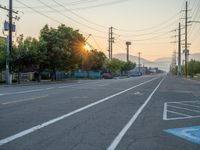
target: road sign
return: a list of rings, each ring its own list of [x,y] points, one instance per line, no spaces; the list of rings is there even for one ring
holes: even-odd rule
[[[194,126],[192,127],[180,128],[168,129],[164,131],[168,133],[169,133],[184,139],[197,144],[200,144],[200,126]]]

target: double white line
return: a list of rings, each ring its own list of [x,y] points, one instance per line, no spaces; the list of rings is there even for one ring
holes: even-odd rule
[[[78,109],[75,110],[69,113],[65,114],[61,116],[48,121],[36,126],[30,128],[13,135],[8,137],[1,140],[0,141],[0,146],[1,146],[7,143],[24,136],[36,131],[50,125],[55,123],[66,118],[83,111],[92,107],[99,104],[109,100],[110,99],[122,94],[131,90],[142,85],[146,84],[159,78],[161,77],[157,77],[139,84],[129,88],[117,93],[102,99],[95,102],[87,105]],[[141,109],[140,112],[136,113],[139,115],[139,114],[148,102],[150,100],[146,101],[144,105]],[[117,146],[116,142],[113,142],[116,144],[113,144]],[[112,150],[114,148],[112,148],[108,150]],[[113,147],[112,145],[111,143],[111,147]],[[159,86],[161,83],[160,81]],[[158,88],[157,86],[156,90]],[[154,91],[156,91],[155,89]],[[152,93],[151,95],[153,95]]]

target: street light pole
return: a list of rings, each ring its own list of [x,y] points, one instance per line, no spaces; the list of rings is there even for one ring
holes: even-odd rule
[[[127,50],[127,63],[129,60],[129,47],[131,44],[132,43],[128,41],[126,42]]]
[[[140,66],[140,60],[141,52],[137,53],[139,54],[138,60],[139,66],[138,65],[139,69],[139,75],[141,75]]]

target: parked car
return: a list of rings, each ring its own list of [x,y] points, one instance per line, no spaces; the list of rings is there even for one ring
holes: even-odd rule
[[[103,79],[113,79],[113,75],[109,73],[103,73],[102,76]]]
[[[132,73],[129,75],[132,77],[142,76],[142,73],[136,72]]]

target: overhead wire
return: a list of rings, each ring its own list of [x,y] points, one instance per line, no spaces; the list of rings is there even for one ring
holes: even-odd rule
[[[66,3],[65,1],[64,5],[71,6],[76,5],[80,5],[89,3],[93,3],[101,0],[79,0],[77,1],[72,2],[68,2]],[[42,5],[38,5],[36,6],[32,6],[32,8],[38,9],[42,9],[46,8],[46,7]],[[25,9],[28,7],[22,7],[16,6],[14,8],[21,9]],[[52,5],[50,6],[54,7],[56,6]]]
[[[79,15],[73,11],[69,9],[62,4],[56,1],[57,0],[51,0],[59,6],[63,8],[67,11],[81,19],[94,25],[98,26],[102,28],[107,28],[107,27],[96,23],[91,21],[92,20],[89,20]]]
[[[32,10],[38,14],[49,19],[50,20],[51,20],[59,24],[63,24],[63,23],[53,18],[48,16],[49,15],[44,14],[37,10],[33,8],[22,2],[18,0],[16,0],[18,3]],[[95,37],[103,39],[107,38],[106,37],[98,35],[95,35]],[[82,31],[79,31],[80,33],[89,35],[90,34]]]
[[[192,16],[193,16],[191,21],[197,21],[200,17],[200,2],[199,0],[196,6],[196,8],[193,12]],[[194,23],[190,22],[192,23],[192,27],[190,31],[189,38],[191,38],[191,40],[192,40],[196,37],[194,36],[198,34],[193,34],[196,28],[197,24],[198,23]]]
[[[26,4],[18,0],[16,0],[17,2],[28,8],[41,15],[57,23],[61,24],[63,23],[53,18],[48,16],[49,15],[44,14],[39,11],[35,9],[34,9]]]
[[[90,6],[84,7],[73,8],[72,10],[85,10],[86,9],[99,7],[113,5],[114,4],[123,3],[127,1],[130,1],[128,0],[113,0],[113,1],[100,4]]]
[[[128,33],[133,32],[131,33],[135,32],[134,33],[138,32],[142,32],[156,29],[160,27],[162,27],[162,25],[164,25],[169,22],[175,20],[173,19],[177,19],[175,18],[181,13],[179,12],[177,13],[171,17],[164,21],[154,26],[147,28],[136,30],[127,30],[119,28],[116,29],[123,32],[130,32]]]
[[[107,33],[107,32],[99,30],[96,29],[92,27],[82,23],[68,16],[56,9],[48,5],[41,0],[38,0],[38,2],[39,2],[45,6],[53,10],[59,14],[63,16],[76,23],[79,25],[81,25],[88,28],[89,29],[93,29],[91,30],[97,31],[103,33]]]
[[[130,0],[112,0],[114,1],[102,3],[89,6],[79,7],[73,8],[70,10],[83,10],[87,9],[100,7],[112,5],[125,2]],[[39,9],[43,9],[46,7],[36,6],[33,8],[37,9],[41,8]],[[52,11],[43,11],[41,12],[50,13],[54,11]],[[67,11],[65,10],[59,10],[59,11],[63,12],[61,11]],[[16,7],[14,8],[18,8],[20,7]],[[55,6],[50,6],[53,7]]]

